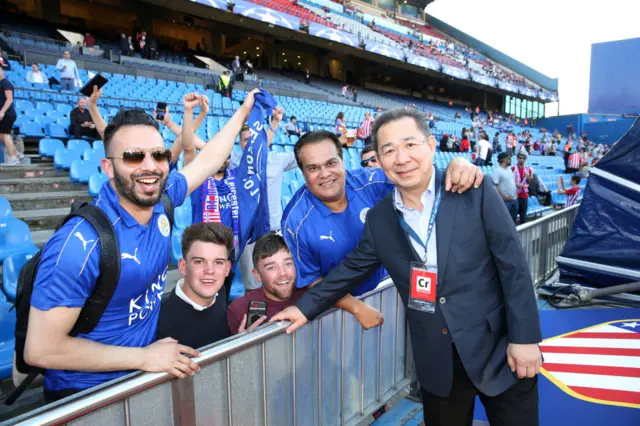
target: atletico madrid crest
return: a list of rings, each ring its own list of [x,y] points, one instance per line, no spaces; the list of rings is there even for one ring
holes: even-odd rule
[[[640,319],[628,319],[608,322],[547,339],[540,344],[544,359],[542,374],[569,395],[589,402],[635,408],[640,408]]]

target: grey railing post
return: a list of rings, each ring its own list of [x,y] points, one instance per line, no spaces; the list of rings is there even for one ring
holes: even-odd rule
[[[172,380],[171,385],[173,412],[174,425],[189,426],[195,426],[196,420],[195,399],[193,377],[186,377],[179,380]]]

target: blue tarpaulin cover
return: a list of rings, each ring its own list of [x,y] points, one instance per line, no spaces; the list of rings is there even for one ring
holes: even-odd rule
[[[560,283],[575,283],[598,288],[633,282],[640,281],[640,118],[631,128],[596,165],[591,171],[582,202],[568,240],[561,254],[557,259],[560,271]]]

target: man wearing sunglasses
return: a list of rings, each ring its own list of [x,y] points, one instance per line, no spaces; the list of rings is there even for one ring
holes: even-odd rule
[[[188,356],[198,356],[197,351],[168,338],[155,342],[160,302],[166,279],[170,249],[171,227],[160,198],[165,193],[176,207],[183,204],[187,196],[220,168],[230,153],[237,134],[249,115],[254,103],[255,90],[248,94],[243,104],[220,132],[216,134],[191,163],[180,171],[169,173],[170,151],[166,149],[156,121],[142,110],[122,110],[114,117],[104,131],[105,158],[100,165],[109,179],[92,203],[105,213],[113,225],[120,253],[120,279],[108,306],[94,330],[78,337],[68,336],[94,286],[100,273],[101,246],[95,228],[80,218],[72,218],[56,232],[44,247],[33,291],[24,359],[29,365],[46,369],[44,383],[45,399],[50,402],[121,376],[132,370],[169,373],[177,377],[191,376],[200,369]],[[201,95],[187,94],[184,98],[185,116],[192,117],[194,107],[199,104]],[[192,133],[185,123],[185,133]]]
[[[364,168],[380,168],[380,165],[378,164],[374,149],[372,145],[366,145],[363,149],[361,153],[361,166]]]

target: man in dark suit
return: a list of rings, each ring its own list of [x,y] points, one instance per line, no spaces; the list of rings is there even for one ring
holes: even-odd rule
[[[425,424],[432,426],[471,426],[473,419],[474,398],[477,394],[483,403],[492,426],[526,426],[538,424],[537,376],[542,360],[538,344],[541,338],[538,313],[530,273],[516,229],[504,204],[490,180],[482,183],[481,187],[461,194],[444,191],[442,175],[433,165],[436,141],[429,131],[424,114],[414,109],[399,108],[385,112],[375,120],[372,131],[373,143],[380,165],[397,188],[368,213],[364,233],[357,247],[317,285],[309,290],[297,303],[274,317],[271,321],[292,320],[289,333],[327,309],[382,265],[387,269],[405,306],[418,377],[422,390]]]
[[[70,112],[70,118],[69,135],[76,139],[81,139],[84,135],[93,139],[98,139],[100,138],[90,113],[86,107],[88,101],[84,98],[79,98],[78,101],[77,107]]]

